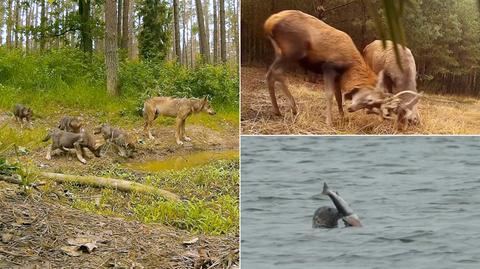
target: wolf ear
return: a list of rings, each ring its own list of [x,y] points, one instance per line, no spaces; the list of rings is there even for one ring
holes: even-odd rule
[[[352,100],[353,96],[354,95],[361,89],[357,87],[355,88],[354,88],[350,91],[345,94],[344,97],[345,100]]]
[[[207,102],[208,100],[207,96],[204,96],[203,99],[204,102]]]

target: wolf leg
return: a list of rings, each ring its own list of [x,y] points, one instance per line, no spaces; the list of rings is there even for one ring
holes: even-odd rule
[[[185,118],[182,122],[182,136],[183,140],[188,142],[191,141],[191,138],[187,136],[186,135],[185,126],[186,120]]]
[[[179,145],[183,145],[183,141],[181,140],[182,130],[181,132],[182,126],[182,118],[177,117],[176,120],[175,135],[176,143]]]
[[[144,127],[144,132],[148,137],[150,139],[154,139],[153,135],[151,133],[150,129],[155,118],[155,111],[151,111],[151,109],[147,106],[145,104],[143,115],[145,120]]]
[[[75,142],[74,145],[76,152],[77,159],[81,162],[81,163],[86,164],[86,161],[83,156],[82,153],[83,152],[81,147],[79,143],[80,142]]]
[[[51,160],[52,145],[50,145],[47,147],[47,151],[46,158],[47,160]]]

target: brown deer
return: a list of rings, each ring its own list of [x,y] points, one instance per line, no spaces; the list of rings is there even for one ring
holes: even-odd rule
[[[316,73],[323,74],[325,92],[327,101],[326,114],[326,123],[332,126],[332,100],[335,95],[340,115],[343,119],[343,99],[352,100],[352,104],[348,108],[349,113],[365,108],[371,108],[381,105],[385,95],[384,90],[376,90],[377,76],[365,62],[361,54],[357,49],[349,35],[328,25],[322,21],[312,16],[299,11],[291,10],[286,10],[270,16],[264,24],[264,30],[275,51],[275,59],[267,73],[267,81],[274,114],[280,115],[275,93],[275,83],[278,83],[289,101],[293,114],[297,113],[296,103],[287,86],[283,75],[285,66],[290,63],[298,63],[306,69]],[[341,92],[346,93],[343,97]]]

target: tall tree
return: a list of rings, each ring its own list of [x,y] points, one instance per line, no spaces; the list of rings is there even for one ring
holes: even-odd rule
[[[129,19],[130,13],[130,0],[123,0],[123,16],[122,27],[121,48],[128,51],[130,34],[129,28],[130,24],[129,22],[130,18]]]
[[[6,33],[6,44],[7,48],[11,48],[12,46],[12,41],[13,23],[13,0],[8,0],[8,3],[7,8],[8,14],[6,24],[7,24]]]
[[[204,0],[204,9],[203,7],[205,22],[206,44],[206,48],[208,52],[209,58],[209,62],[211,62],[211,57],[210,42],[209,15],[209,5],[210,0]]]
[[[155,61],[163,61],[167,55],[171,38],[171,33],[169,28],[172,18],[171,9],[167,1],[160,0],[143,0],[139,8],[139,13],[142,19],[142,23],[141,30],[138,37],[140,54],[143,59],[147,59]]]
[[[21,9],[20,0],[16,0],[15,3],[14,13],[15,21],[14,40],[14,44],[15,48],[19,48],[20,46],[21,20]]]
[[[214,42],[213,49],[213,61],[214,63],[218,63],[219,53],[218,49],[219,43],[218,23],[218,15],[217,0],[213,0],[213,4],[214,14],[213,18],[214,20],[214,25],[213,36],[214,34],[213,41]]]
[[[226,50],[227,52],[226,43],[226,30],[225,11],[225,0],[219,0],[220,11],[220,21],[221,49],[221,59],[223,63],[226,63],[227,59],[227,55]]]
[[[3,28],[4,11],[5,9],[4,5],[4,1],[0,2],[0,28]],[[2,45],[3,39],[3,31],[4,30],[0,29],[0,46]]]
[[[45,48],[46,42],[47,21],[47,17],[46,8],[47,10],[46,0],[41,0],[41,5],[40,32],[40,49],[42,52]]]
[[[182,57],[181,59],[180,39],[180,35],[179,18],[179,5],[178,0],[173,0],[174,26],[175,38],[174,38],[176,59],[177,61],[181,61]]]
[[[183,36],[183,52],[182,50],[184,61],[183,59],[184,65],[188,67],[188,54],[187,47],[188,49],[187,42],[187,24],[188,26],[187,19],[187,13],[186,0],[183,0],[182,3],[182,11],[183,9],[182,15],[183,13],[182,20],[182,24],[183,32],[182,30]]]
[[[121,46],[122,32],[122,0],[117,0],[118,7],[117,11],[117,40],[119,48]]]
[[[136,1],[132,0],[129,1],[130,4],[129,9],[129,25],[130,23],[129,30],[129,35],[128,44],[129,50],[128,48],[129,54],[129,60],[133,60],[138,58],[138,43],[136,39],[135,18],[135,11]]]
[[[79,7],[80,25],[80,45],[83,51],[86,52],[92,52],[93,48],[93,44],[91,28],[91,0],[79,0],[79,4],[78,2]]]
[[[119,95],[118,82],[118,69],[117,40],[117,31],[116,27],[117,23],[117,8],[115,0],[106,0],[105,5],[105,54],[107,85],[107,92],[112,95]]]
[[[25,38],[25,49],[27,53],[30,52],[31,46],[31,41],[32,43],[31,36],[30,37],[31,33],[32,22],[33,12],[34,10],[33,5],[30,5],[27,11],[26,16],[26,22],[25,27],[26,25]]]
[[[200,52],[201,56],[202,56],[204,61],[207,63],[209,62],[209,51],[207,45],[207,41],[205,28],[204,17],[203,13],[201,0],[195,0],[196,7],[196,11],[198,26],[199,32]]]

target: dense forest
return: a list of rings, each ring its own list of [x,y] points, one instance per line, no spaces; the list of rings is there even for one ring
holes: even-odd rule
[[[413,52],[417,65],[420,88],[437,93],[463,94],[478,96],[480,92],[480,84],[477,77],[480,61],[480,16],[476,0],[436,0],[420,1],[406,1],[405,9],[400,19],[403,24],[406,40],[406,44]],[[264,36],[262,24],[270,14],[287,9],[296,9],[301,10],[323,20],[330,25],[347,33],[351,36],[360,51],[373,40],[381,38],[377,22],[385,27],[385,12],[381,1],[347,0],[282,0],[266,1],[244,0],[242,4],[241,36],[242,44],[241,58],[242,65],[263,64],[268,64],[272,61],[273,51]]]
[[[135,95],[139,99],[156,94],[180,96],[209,96],[214,102],[237,106],[238,78],[237,74],[239,41],[238,36],[238,0],[77,0],[8,0],[0,2],[0,84],[6,92],[8,87],[34,92],[40,90],[54,91],[59,88],[64,92],[75,88],[84,90],[105,88],[110,95]]]

